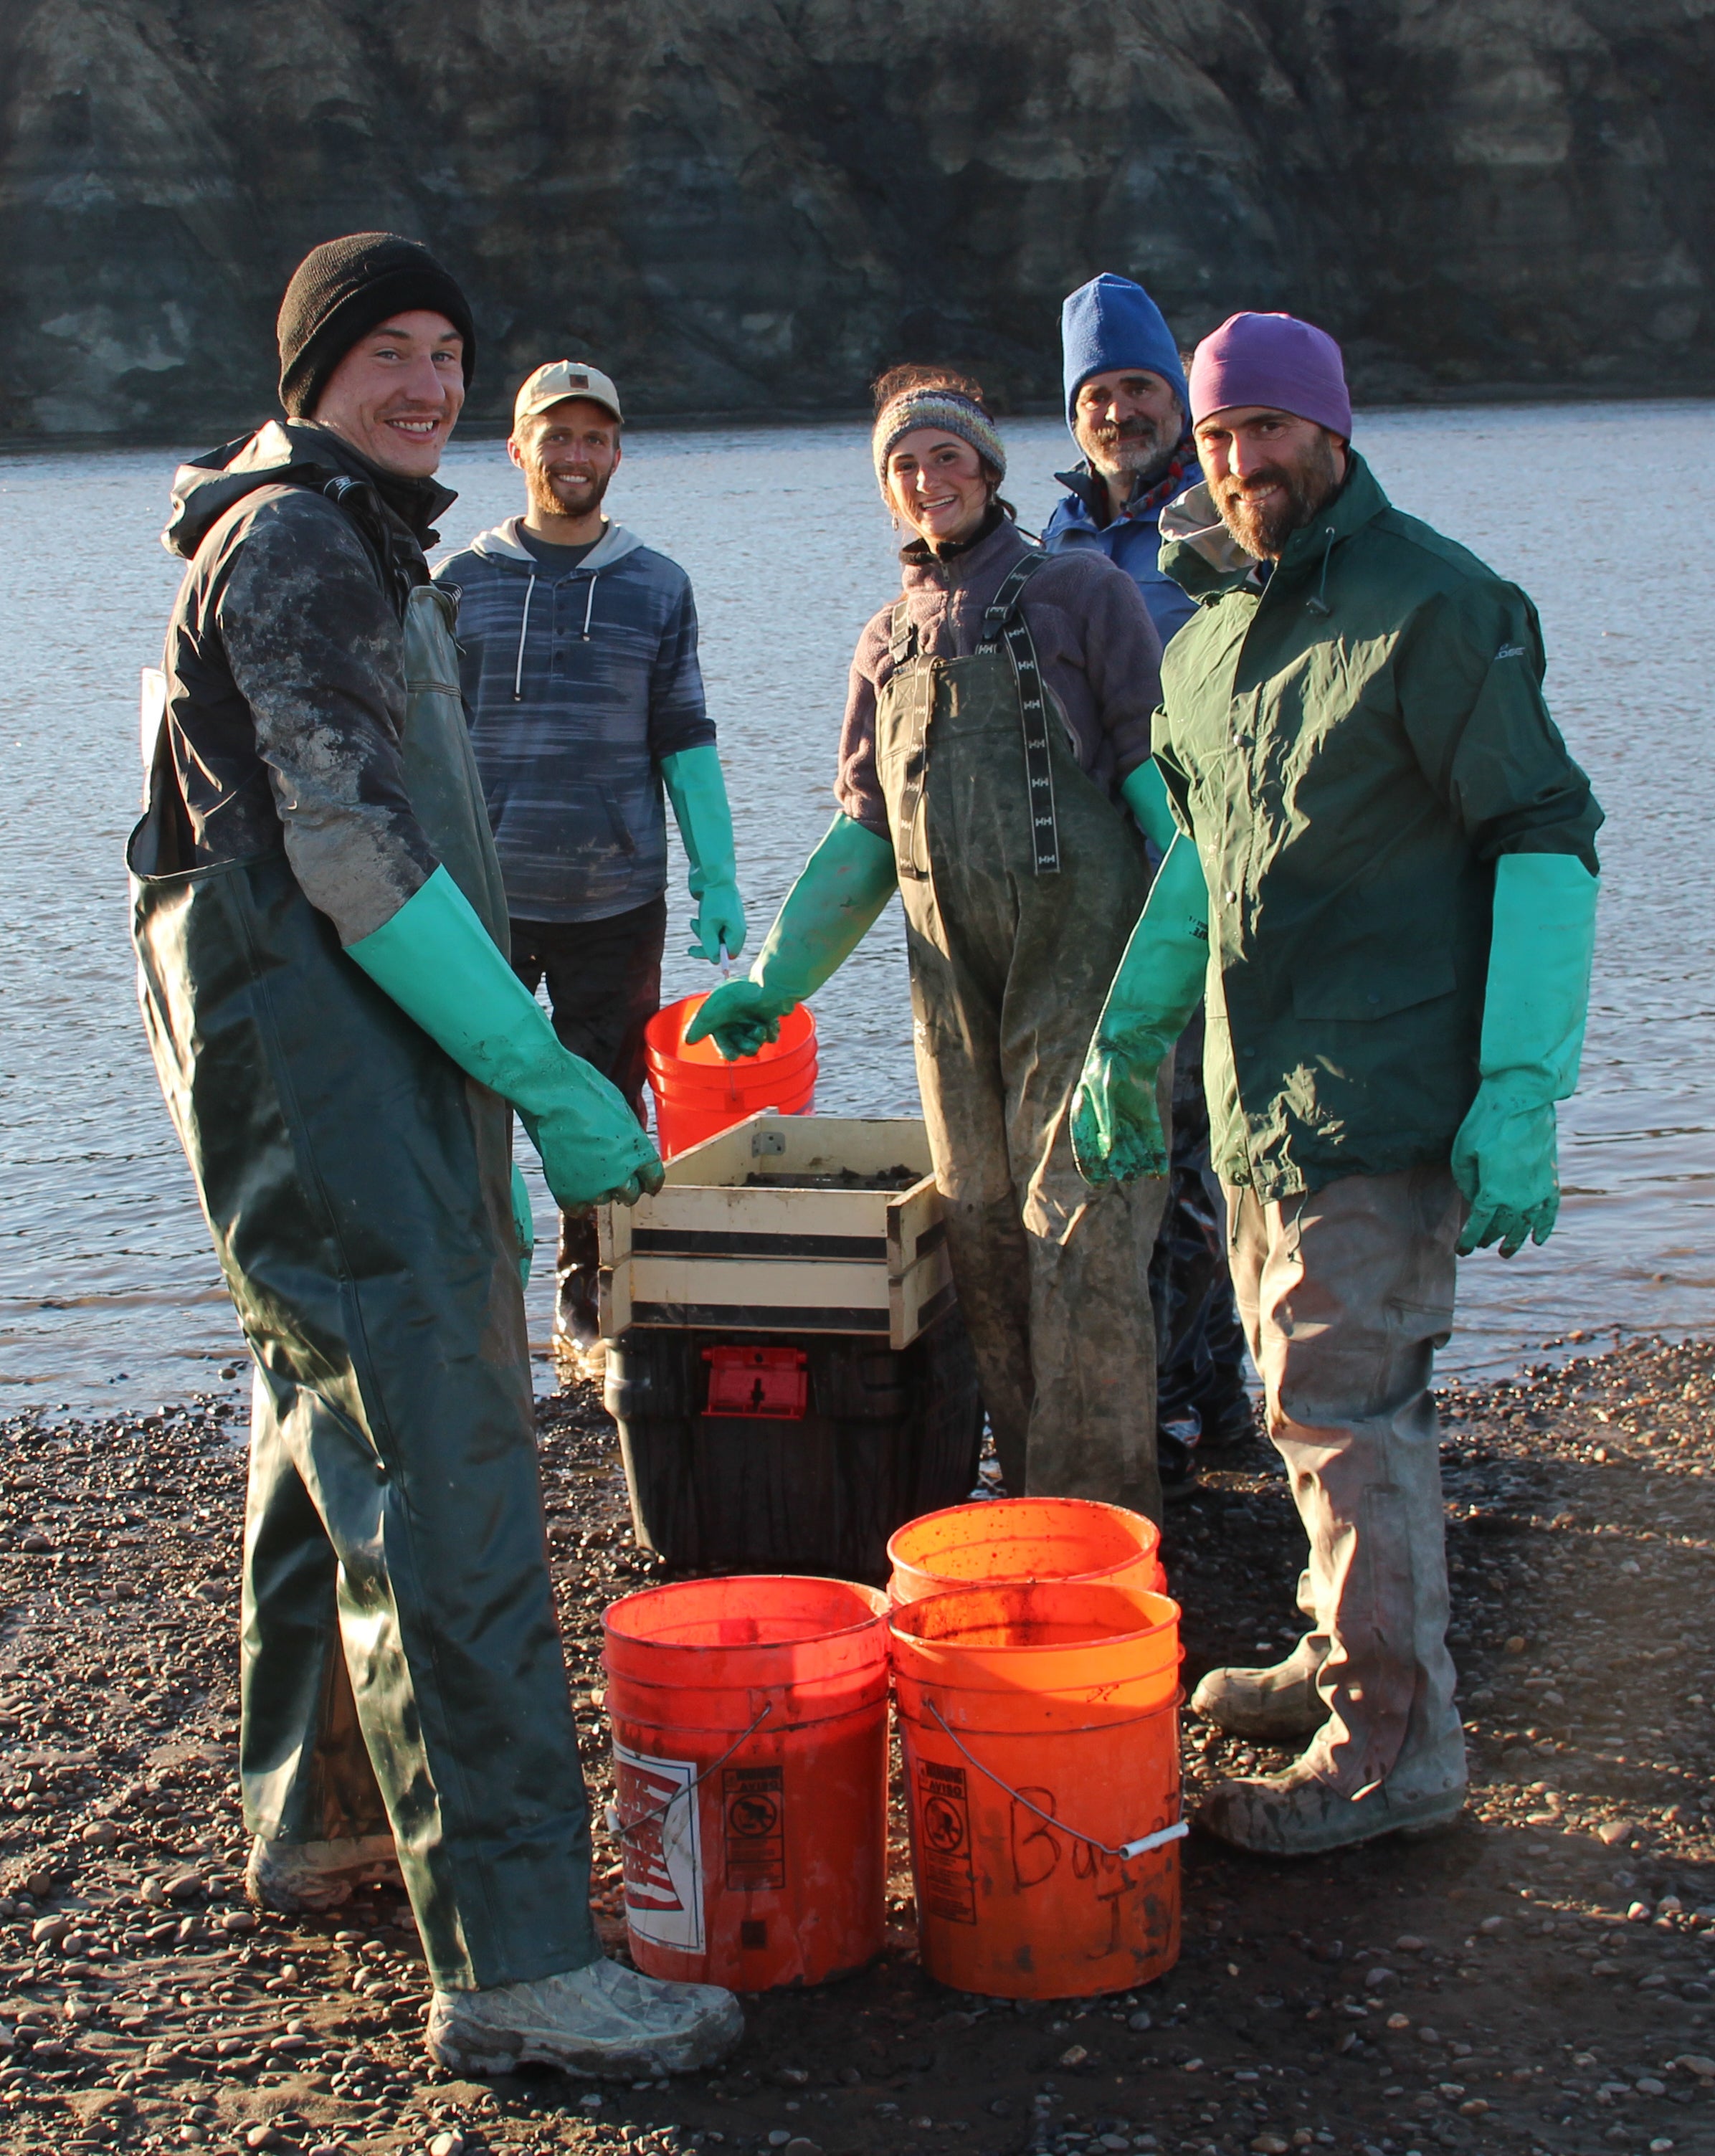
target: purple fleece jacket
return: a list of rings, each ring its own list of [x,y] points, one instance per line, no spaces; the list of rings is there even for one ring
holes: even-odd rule
[[[1160,640],[1135,582],[1104,556],[1090,550],[1052,556],[1031,580],[1021,603],[1050,698],[1057,708],[1081,768],[1110,793],[1150,755],[1152,717],[1159,700]],[[1008,521],[963,552],[942,562],[916,541],[901,551],[903,590],[923,653],[947,659],[971,656],[981,639],[983,613],[1010,567],[1030,547]],[[880,835],[888,835],[887,812],[875,769],[875,734],[876,698],[891,674],[891,602],[872,618],[860,638],[851,667],[835,791],[840,810]]]

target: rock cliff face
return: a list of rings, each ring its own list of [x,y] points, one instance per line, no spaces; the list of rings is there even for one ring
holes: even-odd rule
[[[249,424],[272,407],[273,313],[285,277],[309,244],[340,231],[386,226],[429,239],[470,286],[485,343],[471,415],[494,420],[532,363],[575,348],[614,372],[640,413],[798,412],[858,406],[877,367],[906,357],[963,359],[1014,405],[1056,398],[1058,300],[1101,268],[1139,276],[1188,343],[1237,305],[1293,307],[1338,334],[1365,396],[1715,389],[1709,293],[1715,267],[1715,0],[7,0],[0,13],[0,429],[20,436],[95,433],[211,435]]]

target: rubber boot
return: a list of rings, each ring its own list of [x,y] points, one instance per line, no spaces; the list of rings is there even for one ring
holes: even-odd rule
[[[426,2046],[436,2062],[456,2073],[497,2075],[531,2062],[582,2076],[624,2078],[693,2071],[716,2064],[737,2044],[745,2030],[742,2010],[733,1994],[713,1986],[657,1981],[603,1958],[578,1970],[488,1989],[434,1993]]]
[[[383,1835],[347,1840],[300,1843],[254,1839],[246,1871],[246,1897],[257,1907],[286,1915],[321,1915],[342,1906],[359,1887],[384,1882],[403,1887],[392,1835]]]
[[[1328,1651],[1327,1638],[1311,1632],[1301,1639],[1290,1657],[1261,1671],[1225,1666],[1207,1672],[1196,1688],[1191,1700],[1193,1710],[1232,1736],[1269,1743],[1294,1742],[1311,1736],[1327,1721],[1330,1709],[1317,1691],[1317,1677]]]

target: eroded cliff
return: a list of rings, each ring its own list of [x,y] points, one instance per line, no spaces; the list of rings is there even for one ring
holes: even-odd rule
[[[621,376],[639,412],[805,411],[858,405],[876,367],[903,356],[963,358],[1014,404],[1055,398],[1060,296],[1101,267],[1141,277],[1187,342],[1237,305],[1293,306],[1342,336],[1360,392],[1375,398],[1502,388],[1656,391],[1715,388],[1709,332],[1715,0],[0,0],[0,431],[216,434],[271,408],[274,311],[285,275],[310,244],[338,231],[385,225],[429,239],[470,286],[485,345],[471,413],[493,419],[537,359],[576,347]]]

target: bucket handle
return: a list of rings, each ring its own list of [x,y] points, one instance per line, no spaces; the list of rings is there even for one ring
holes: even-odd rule
[[[1171,1825],[1118,1845],[1112,1845],[1085,1834],[1036,1805],[973,1756],[947,1722],[932,1700],[926,1699],[923,1703],[938,1727],[969,1763],[1019,1804],[1044,1822],[1106,1855],[1127,1861],[1189,1835],[1189,1825],[1183,1819]]]
[[[605,1809],[603,1820],[608,1831],[624,1841],[644,1828],[665,1819],[674,1805],[686,1799],[721,1769],[773,1712],[773,1702],[766,1702],[753,1720],[716,1761],[662,1804],[628,1824],[620,1822],[616,1807],[610,1803]]]

